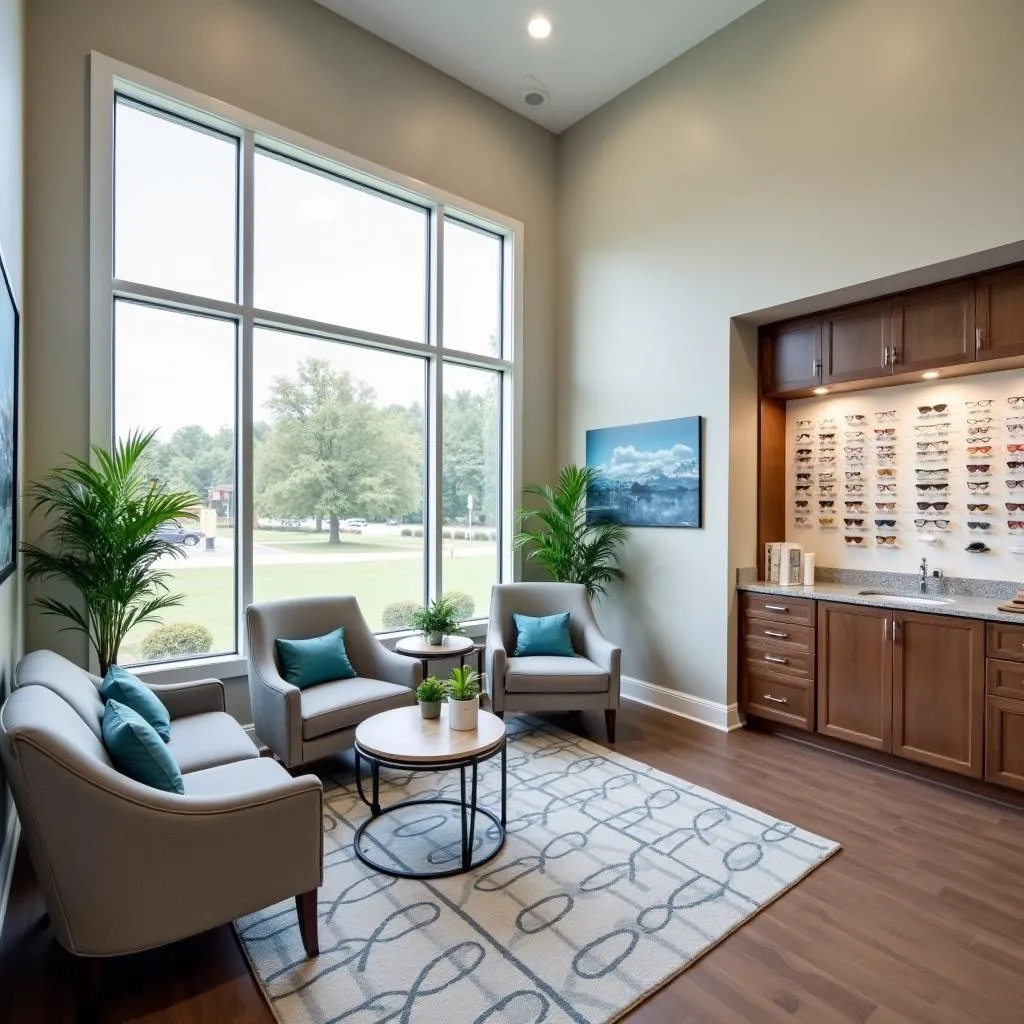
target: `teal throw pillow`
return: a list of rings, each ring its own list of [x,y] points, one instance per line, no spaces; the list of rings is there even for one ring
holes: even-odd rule
[[[354,677],[358,674],[353,667],[346,652],[344,637],[344,626],[323,636],[304,640],[277,639],[276,643],[282,666],[282,675],[287,682],[301,689],[329,681]]]
[[[163,791],[183,794],[185,790],[181,772],[170,751],[151,725],[132,709],[111,698],[105,705],[102,723],[102,734],[105,747],[115,765],[122,773],[139,782]]]
[[[117,665],[111,665],[100,687],[100,694],[104,701],[114,700],[134,711],[153,727],[159,737],[166,743],[170,740],[171,728],[168,710],[151,689],[135,676]]]
[[[575,657],[575,652],[571,642],[570,623],[570,612],[541,617],[533,617],[513,613],[517,634],[516,646],[513,656],[519,657],[530,656],[552,656]]]

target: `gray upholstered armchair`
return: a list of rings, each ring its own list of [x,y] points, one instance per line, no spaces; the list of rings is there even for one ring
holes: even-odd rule
[[[61,947],[84,958],[99,958],[141,951],[188,937],[290,897],[296,897],[301,935],[310,956],[317,955],[316,901],[322,877],[322,785],[314,775],[294,778],[272,759],[262,758],[239,724],[224,712],[223,686],[216,680],[154,688],[172,717],[170,748],[183,774],[184,794],[166,792],[135,781],[115,769],[102,741],[103,704],[94,678],[53,652],[41,651],[26,655],[18,669],[15,689],[0,711],[0,751],[53,931]]]
[[[556,711],[590,709],[604,709],[609,743],[614,743],[616,714],[620,699],[620,649],[603,637],[594,616],[586,589],[582,585],[554,583],[514,583],[495,585],[492,591],[490,618],[486,644],[487,683],[493,711],[501,717],[507,711]],[[570,612],[570,628],[575,657],[515,657],[516,637],[513,614],[544,616]]]
[[[373,714],[414,703],[414,691],[423,678],[420,662],[388,651],[371,632],[354,596],[345,595],[284,600],[252,604],[247,610],[248,672],[253,721],[257,735],[289,769],[353,746],[357,724]],[[326,682],[300,690],[283,679],[276,639],[308,639],[325,634],[343,625],[346,651],[358,677]]]

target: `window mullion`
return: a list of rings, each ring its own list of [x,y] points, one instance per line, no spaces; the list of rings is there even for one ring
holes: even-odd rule
[[[427,504],[425,522],[428,540],[427,561],[427,598],[440,597],[442,590],[443,523],[442,492],[443,453],[443,336],[444,208],[439,203],[433,210],[430,227],[429,339],[432,345],[432,355],[429,366],[427,423],[428,434],[426,475],[427,479]]]
[[[238,465],[236,485],[236,543],[237,631],[239,652],[245,653],[244,617],[246,608],[253,601],[253,529],[254,513],[253,490],[253,341],[254,319],[254,212],[255,150],[253,131],[246,130],[242,136],[241,156],[239,230],[239,245],[240,293],[243,311],[239,344],[237,392],[238,426]]]

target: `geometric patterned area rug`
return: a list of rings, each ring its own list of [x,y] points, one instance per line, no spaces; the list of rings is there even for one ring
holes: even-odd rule
[[[325,780],[325,879],[319,893],[320,958],[305,960],[292,899],[236,922],[248,958],[282,1024],[568,1024],[603,1024],[617,1020],[838,851],[839,845],[526,716],[509,717],[507,841],[498,857],[470,873],[427,882],[397,879],[366,868],[353,854],[353,832],[369,813],[350,780]],[[419,806],[381,819],[380,849],[404,864],[422,857],[436,864],[452,857],[458,811]],[[382,805],[416,796],[457,795],[458,774],[382,772]],[[481,766],[481,805],[499,808],[500,758]],[[478,816],[478,847],[495,841]]]

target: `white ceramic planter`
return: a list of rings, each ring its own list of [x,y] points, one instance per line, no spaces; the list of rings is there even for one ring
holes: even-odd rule
[[[442,632],[438,631],[427,633],[427,640],[430,645],[435,646],[440,646],[443,642],[444,637]]]
[[[479,697],[470,700],[456,701],[449,699],[448,704],[450,729],[458,731],[475,731],[478,723]]]

